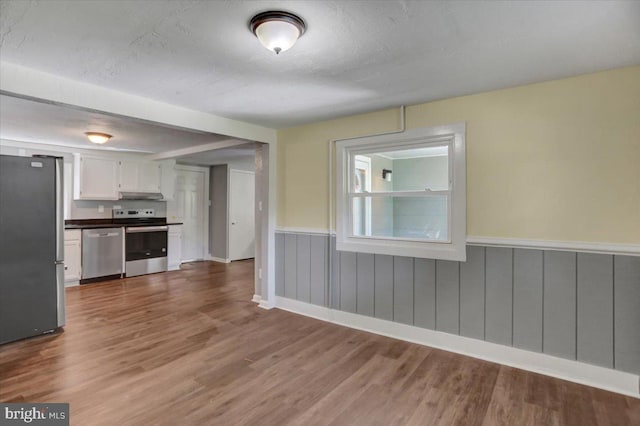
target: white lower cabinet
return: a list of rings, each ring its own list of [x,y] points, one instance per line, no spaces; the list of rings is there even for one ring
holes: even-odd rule
[[[65,286],[69,286],[78,284],[81,277],[81,230],[65,230],[64,255],[64,269]]]
[[[182,253],[181,255],[182,239],[182,229],[181,225],[170,225],[168,232],[168,270],[179,270],[180,268]]]

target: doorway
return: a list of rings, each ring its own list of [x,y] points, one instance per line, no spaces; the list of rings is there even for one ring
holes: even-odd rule
[[[255,173],[249,171],[237,170],[231,169],[229,175],[229,220],[228,225],[229,229],[228,233],[229,237],[229,258],[231,261],[251,258],[255,258]]]
[[[182,262],[204,260],[206,249],[205,244],[207,244],[204,237],[208,234],[208,229],[205,212],[205,193],[208,192],[207,186],[208,180],[208,169],[201,167],[176,165],[176,181],[175,196],[177,220],[182,223]]]

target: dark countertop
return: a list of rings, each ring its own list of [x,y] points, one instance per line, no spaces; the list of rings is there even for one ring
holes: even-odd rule
[[[168,222],[160,220],[147,223],[115,223],[110,219],[87,219],[83,220],[65,220],[65,230],[86,229],[114,228],[125,227],[154,226],[177,225],[181,225],[184,223],[176,222]]]

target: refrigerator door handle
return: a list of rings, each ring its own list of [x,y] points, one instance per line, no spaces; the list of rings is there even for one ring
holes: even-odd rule
[[[66,311],[64,265],[64,172],[64,162],[63,158],[55,158],[55,188],[56,196],[55,200],[56,218],[56,257],[55,261],[56,267],[57,319],[57,326],[62,328],[66,323]]]
[[[60,327],[64,326],[66,323],[66,310],[64,272],[65,267],[63,262],[56,262],[56,274],[57,296],[57,326]]]
[[[55,205],[56,213],[56,261],[64,261],[64,160],[61,158],[56,158],[55,163],[55,188],[56,196],[55,200],[56,206]]]

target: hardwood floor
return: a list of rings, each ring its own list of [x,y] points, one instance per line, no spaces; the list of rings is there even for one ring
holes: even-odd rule
[[[209,262],[183,264],[183,270],[67,289],[68,323],[64,332],[0,346],[0,402],[70,402],[72,425],[201,425],[210,424],[313,425],[317,424],[372,425],[406,424],[513,425],[640,425],[640,400],[475,359],[334,325],[275,309],[266,312],[250,301],[253,291],[253,262],[247,261],[226,265]]]

